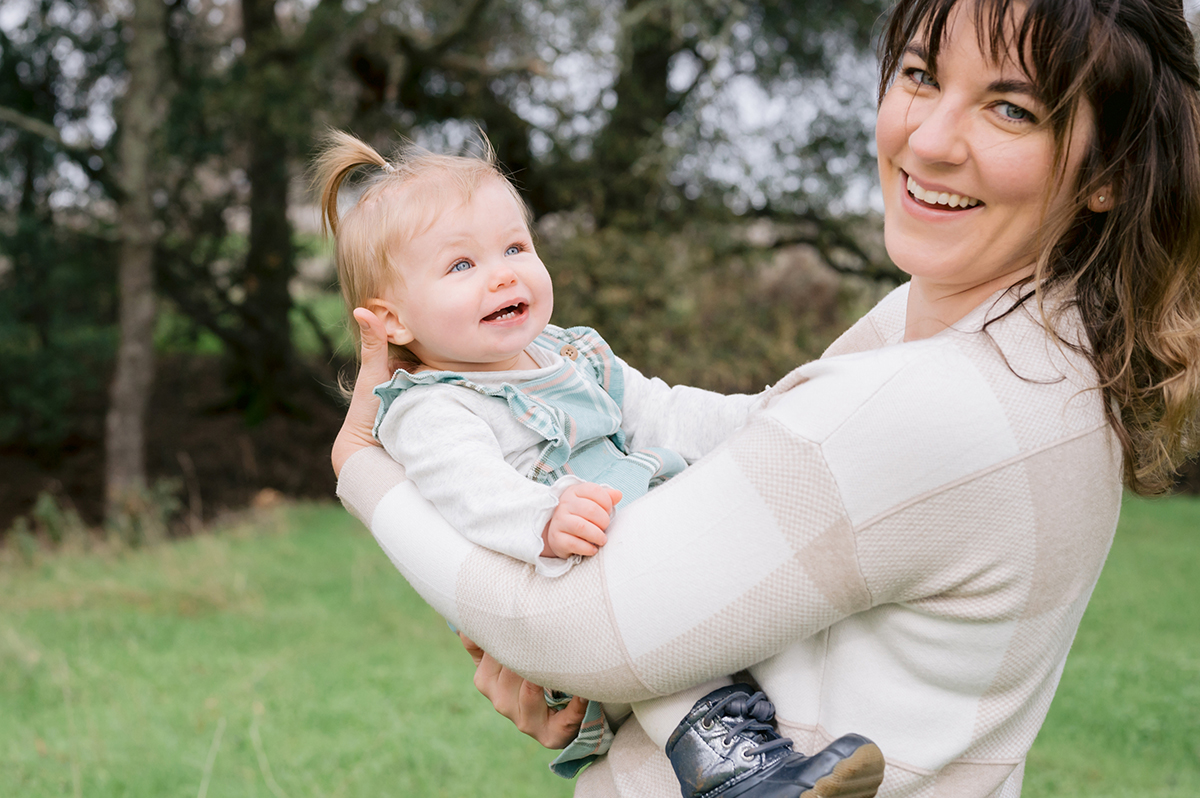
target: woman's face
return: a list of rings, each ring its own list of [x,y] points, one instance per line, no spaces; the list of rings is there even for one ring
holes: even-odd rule
[[[909,45],[901,63],[901,71],[880,105],[876,135],[885,209],[885,242],[892,260],[917,281],[956,294],[986,287],[989,293],[1032,273],[1038,252],[1038,230],[1047,214],[1066,201],[1095,124],[1087,108],[1076,115],[1064,175],[1055,175],[1053,132],[1036,124],[1046,111],[1012,52],[997,64],[979,48],[971,12],[959,6],[948,22],[949,34],[938,54],[937,75],[928,68],[924,46],[918,39]]]

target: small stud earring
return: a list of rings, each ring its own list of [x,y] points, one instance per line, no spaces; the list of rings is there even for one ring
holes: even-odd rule
[[[1106,198],[1102,195],[1101,195],[1097,197],[1098,203],[1103,204],[1106,200]]]

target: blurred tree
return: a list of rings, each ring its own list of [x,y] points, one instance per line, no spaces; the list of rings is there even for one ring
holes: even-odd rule
[[[480,0],[460,6],[382,0],[347,18],[344,33],[332,53],[351,79],[353,103],[343,118],[360,133],[382,141],[398,132],[442,146],[454,146],[470,124],[482,124],[503,162],[517,175],[537,215],[567,210],[588,212],[599,228],[615,224],[628,230],[677,224],[702,212],[729,219],[733,210],[754,206],[763,214],[818,216],[850,181],[869,182],[875,166],[869,152],[872,74],[871,29],[886,4],[881,0],[782,0],[775,2],[712,0]],[[793,103],[777,117],[751,130],[739,104],[746,94]],[[731,137],[755,137],[766,149],[753,156],[738,154]]]
[[[153,230],[156,288],[193,323],[220,339],[230,365],[232,401],[254,420],[291,405],[295,391],[314,389],[313,366],[296,355],[292,342],[297,241],[288,212],[312,143],[325,126],[348,128],[383,145],[399,133],[441,150],[466,146],[476,125],[483,128],[541,219],[562,215],[587,242],[560,251],[581,264],[563,284],[564,308],[596,306],[580,315],[617,324],[636,308],[642,340],[656,324],[678,342],[735,307],[689,291],[686,302],[663,287],[695,284],[726,292],[753,279],[759,261],[801,244],[829,267],[888,278],[886,258],[867,244],[836,198],[871,171],[866,132],[871,102],[858,74],[882,0],[463,0],[454,4],[434,0],[165,0],[154,28],[166,33],[159,84],[138,84],[139,14],[124,23],[89,0],[28,0],[26,17],[3,30],[0,51],[7,80],[0,83],[0,192],[13,217],[0,227],[7,259],[0,267],[13,340],[29,342],[0,352],[0,369],[11,371],[47,360],[19,411],[0,408],[0,429],[26,430],[30,414],[53,416],[35,396],[64,391],[60,375],[80,366],[59,330],[88,319],[103,344],[87,351],[102,362],[112,354],[115,242],[141,247]],[[768,359],[774,364],[795,357],[805,336],[781,306],[760,313],[773,327],[720,346],[732,356],[756,357],[771,340],[784,341]],[[124,188],[115,164],[150,157],[141,190]],[[772,233],[755,243],[740,233],[748,213],[771,220]],[[132,112],[139,86],[169,85],[143,114]],[[89,310],[62,323],[63,290]],[[727,386],[760,374],[732,368],[719,382]],[[136,417],[135,405],[122,414],[114,381],[113,417]],[[149,367],[135,366],[121,371],[149,378]],[[694,282],[686,269],[718,273]],[[667,356],[649,346],[647,366]],[[669,281],[655,264],[674,263]],[[756,120],[755,103],[775,110]],[[138,296],[151,284],[143,269]]]
[[[292,169],[298,153],[312,136],[313,83],[306,57],[306,41],[285,35],[274,0],[242,0],[239,19],[211,21],[214,9],[177,3],[171,12],[171,62],[175,81],[183,88],[173,105],[167,132],[174,176],[164,214],[172,231],[159,253],[159,272],[165,293],[196,323],[218,336],[229,358],[234,403],[257,421],[272,410],[292,408],[288,396],[312,382],[295,356],[292,340],[290,283],[295,275],[296,250],[288,211]],[[230,231],[227,211],[243,205],[248,211],[248,233]]]
[[[156,228],[152,201],[156,135],[165,107],[160,79],[165,41],[165,7],[157,0],[136,0],[119,39],[112,15],[96,16],[87,3],[46,0],[28,10],[24,23],[5,35],[4,57],[18,79],[3,99],[3,119],[21,133],[16,137],[25,157],[19,163],[23,178],[12,239],[14,298],[29,301],[28,311],[14,319],[19,325],[23,314],[32,324],[35,351],[48,355],[33,373],[50,375],[60,386],[72,383],[62,375],[75,369],[79,354],[56,353],[49,342],[75,331],[80,322],[58,314],[59,304],[37,289],[52,269],[78,282],[90,257],[76,251],[71,258],[55,259],[39,239],[52,224],[76,234],[104,235],[109,227],[104,209],[97,215],[54,213],[55,195],[38,202],[37,183],[51,176],[35,156],[49,145],[55,170],[70,183],[72,173],[89,173],[116,205],[118,341],[105,426],[105,492],[108,515],[139,514],[147,489],[144,433],[146,408],[153,379],[155,307],[153,268]],[[118,109],[119,135],[115,154],[92,143],[92,127],[105,121],[94,119],[94,103],[109,104],[115,76],[124,77],[126,87]],[[39,378],[16,382],[34,390],[26,399],[36,401]],[[111,287],[106,285],[99,295],[111,295]],[[123,53],[123,74],[116,71]]]
[[[117,231],[119,246],[119,341],[106,418],[105,447],[106,514],[110,519],[139,518],[147,513],[148,488],[145,443],[146,412],[154,376],[154,337],[157,301],[154,285],[154,254],[161,229],[152,201],[158,185],[153,172],[160,161],[159,130],[165,115],[169,93],[163,79],[166,49],[166,11],[162,0],[134,0],[124,24],[126,87],[116,111],[119,134],[116,166],[119,181]]]
[[[64,444],[90,434],[81,402],[106,379],[113,351],[116,255],[110,207],[104,201],[118,190],[115,176],[106,168],[111,152],[110,126],[96,110],[109,104],[121,73],[122,45],[114,16],[96,12],[87,0],[39,0],[25,4],[23,17],[14,13],[0,33],[0,236],[0,447],[18,447],[53,462]]]

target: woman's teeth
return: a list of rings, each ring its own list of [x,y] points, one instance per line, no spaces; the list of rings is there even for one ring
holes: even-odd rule
[[[910,175],[907,180],[907,189],[915,198],[928,204],[943,205],[952,208],[964,208],[973,207],[979,204],[980,200],[973,198],[945,192],[928,191],[918,185]]]

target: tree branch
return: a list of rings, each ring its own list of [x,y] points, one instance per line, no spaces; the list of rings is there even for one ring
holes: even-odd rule
[[[494,77],[512,74],[532,74],[540,76],[545,76],[549,74],[548,66],[541,60],[534,57],[519,60],[513,63],[502,66],[490,66],[485,59],[448,53],[441,56],[437,62],[439,66],[457,71],[472,72],[483,77]]]
[[[770,243],[762,245],[746,244],[742,251],[768,250],[773,251],[796,245],[812,246],[826,265],[840,274],[858,276],[878,282],[887,282],[899,285],[906,277],[889,261],[880,262],[874,259],[852,235],[841,229],[841,224],[812,211],[787,214],[765,209],[755,214],[756,218],[768,219],[781,224],[807,223],[813,226],[811,231],[790,231],[777,235]],[[846,257],[838,257],[839,252],[856,261],[854,265],[846,264]]]
[[[108,167],[104,152],[91,145],[72,144],[64,140],[59,130],[53,125],[6,106],[0,105],[0,123],[5,123],[22,131],[50,141],[72,157],[89,176],[101,184],[111,197],[119,201],[125,196],[117,178]],[[89,163],[93,157],[99,158],[102,165],[98,168]]]
[[[63,141],[60,133],[53,125],[4,106],[0,106],[0,122],[5,122],[24,131],[49,140],[61,147],[70,150],[75,148]]]
[[[427,50],[429,55],[436,55],[440,54],[452,46],[476,25],[491,0],[474,0],[463,11],[445,34],[433,42]]]

